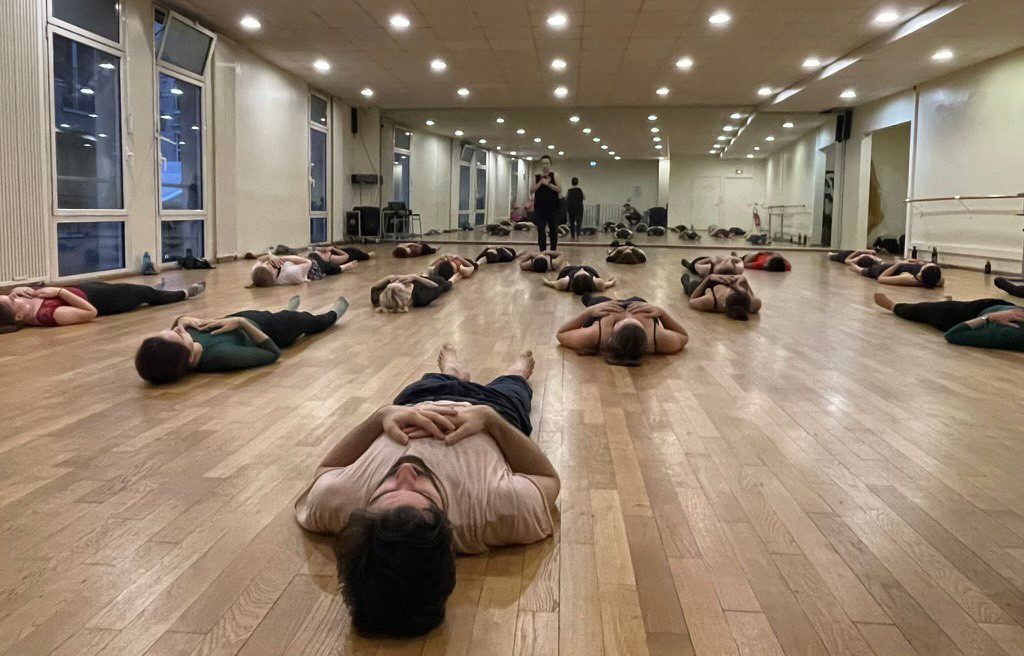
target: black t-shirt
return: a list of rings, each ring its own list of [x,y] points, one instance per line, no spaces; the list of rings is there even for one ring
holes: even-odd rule
[[[412,307],[424,307],[429,305],[433,301],[449,290],[452,286],[451,282],[439,276],[433,275],[429,275],[424,277],[437,284],[434,288],[417,280],[413,282],[412,303]]]
[[[582,191],[579,187],[571,187],[566,194],[568,209],[571,212],[582,212],[583,209],[584,195]]]
[[[540,186],[534,194],[534,210],[537,212],[551,213],[557,211],[559,207],[559,194],[553,189],[545,184]],[[557,184],[554,172],[549,173],[552,184]],[[540,181],[542,175],[538,173],[535,177],[535,181]]]

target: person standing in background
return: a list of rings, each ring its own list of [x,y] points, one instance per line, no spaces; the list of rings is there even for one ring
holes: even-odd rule
[[[562,189],[557,183],[552,167],[552,159],[545,154],[541,159],[541,173],[535,174],[535,183],[531,189],[534,199],[534,214],[533,221],[538,231],[538,247],[541,252],[548,250],[547,243],[547,236],[551,238],[551,250],[557,250],[557,243],[559,219],[559,199]],[[548,235],[544,234],[547,228]]]
[[[579,186],[579,178],[573,177],[571,181],[572,185],[566,194],[570,234],[574,240],[580,236],[581,230],[581,225],[583,216],[585,195]]]

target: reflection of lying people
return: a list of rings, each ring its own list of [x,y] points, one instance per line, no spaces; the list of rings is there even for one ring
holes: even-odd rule
[[[700,311],[725,313],[729,318],[744,321],[748,320],[750,314],[758,313],[762,305],[760,299],[756,298],[746,279],[741,275],[730,275],[712,274],[701,280],[685,272],[681,281],[689,300],[690,307]]]
[[[981,299],[973,301],[947,301],[915,303],[894,303],[886,294],[878,293],[873,297],[878,305],[904,319],[929,325],[945,332],[945,339],[951,344],[1003,350],[1024,351],[1024,309],[1000,299]]]
[[[613,242],[613,246],[608,252],[606,261],[610,263],[621,264],[638,264],[645,263],[647,259],[645,254],[641,249],[630,243],[621,246],[615,245],[618,242]]]
[[[791,270],[791,264],[781,254],[771,251],[761,251],[754,253],[750,253],[743,256],[743,260],[745,268],[753,270],[762,270],[772,272],[786,272]]]
[[[685,329],[662,308],[650,305],[642,298],[636,297],[620,300],[613,300],[607,297],[589,294],[582,299],[588,309],[559,328],[557,338],[561,345],[573,349],[580,355],[588,355],[602,352],[607,353],[606,361],[612,364],[626,366],[639,366],[645,354],[651,353],[668,354],[680,352],[688,342],[688,335]]]
[[[561,261],[561,255],[558,251],[549,250],[541,252],[531,251],[524,252],[519,255],[521,270],[542,273],[556,270]]]
[[[744,260],[736,256],[715,256],[711,257],[703,256],[698,257],[691,261],[684,258],[681,261],[682,266],[692,273],[701,277],[709,275],[713,273],[718,274],[729,275],[742,273],[744,269]]]
[[[520,355],[508,372],[487,385],[471,382],[453,347],[446,345],[439,356],[440,369],[405,388],[391,405],[380,408],[341,439],[321,461],[311,485],[296,502],[296,522],[309,531],[335,535],[335,552],[343,599],[358,633],[396,636],[419,636],[444,623],[446,602],[456,583],[455,554],[477,554],[499,546],[535,543],[554,534],[552,511],[561,487],[557,472],[529,435],[532,392],[528,382],[535,364],[530,351]]]
[[[728,229],[720,228],[715,230],[710,233],[712,237],[719,238],[729,238],[746,235],[746,231],[737,227],[733,227]]]

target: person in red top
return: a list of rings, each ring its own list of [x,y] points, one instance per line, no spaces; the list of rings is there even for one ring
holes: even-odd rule
[[[791,271],[791,263],[780,254],[772,251],[761,251],[744,255],[743,260],[746,269],[757,270],[763,270],[771,272],[786,272]]]

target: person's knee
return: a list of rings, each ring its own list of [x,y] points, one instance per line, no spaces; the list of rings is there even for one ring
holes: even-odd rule
[[[402,506],[391,510],[375,513],[357,511],[351,515],[345,529],[335,540],[334,547],[342,596],[350,612],[354,628],[362,634],[408,637],[424,635],[444,622],[446,602],[454,588],[456,576],[452,525],[441,510],[435,507],[424,509]]]

